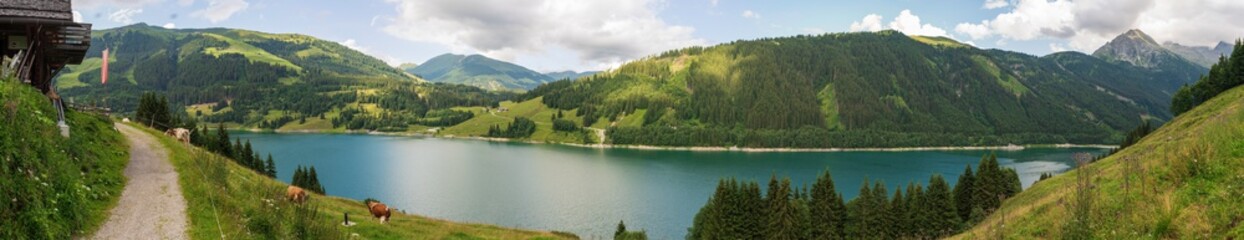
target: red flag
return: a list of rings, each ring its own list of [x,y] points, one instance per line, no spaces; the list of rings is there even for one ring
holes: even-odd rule
[[[101,85],[106,84],[108,75],[109,48],[106,48],[102,53],[103,57],[101,58],[103,59],[101,65]]]

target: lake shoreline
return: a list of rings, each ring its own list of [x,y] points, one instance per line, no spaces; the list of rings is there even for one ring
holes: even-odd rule
[[[262,133],[345,134],[392,136],[409,136],[486,141],[493,142],[512,142],[534,144],[551,144],[584,148],[607,149],[620,149],[666,151],[721,152],[898,152],[921,151],[973,151],[986,150],[1019,151],[1031,148],[1042,149],[1090,148],[1107,149],[1118,148],[1114,145],[1098,144],[1036,144],[993,146],[936,146],[914,147],[872,148],[770,148],[703,146],[688,146],[623,145],[609,144],[586,144],[554,142],[471,136],[439,135],[425,133],[407,132],[386,132],[359,130],[270,130],[251,128],[247,129],[241,128],[233,128],[228,130]]]

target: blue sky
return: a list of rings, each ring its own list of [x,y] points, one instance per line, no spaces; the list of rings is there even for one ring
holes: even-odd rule
[[[1089,52],[1128,29],[1138,28],[1152,35],[1158,41],[1203,46],[1244,36],[1244,1],[1232,0],[966,0],[829,1],[685,0],[361,0],[339,1],[275,0],[74,0],[74,8],[83,21],[93,23],[98,30],[141,22],[176,28],[228,27],[279,33],[298,33],[338,42],[391,63],[420,63],[443,53],[480,54],[520,64],[539,71],[598,70],[669,49],[698,45],[711,45],[735,40],[827,32],[868,31],[895,29],[914,35],[943,35],[984,48],[995,48],[1041,55],[1055,51],[1070,50]]]

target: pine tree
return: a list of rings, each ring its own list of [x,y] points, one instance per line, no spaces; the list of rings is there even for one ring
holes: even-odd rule
[[[267,167],[265,163],[263,158],[257,153],[255,153],[249,158],[252,159],[252,166],[249,166],[251,169],[261,174],[265,174],[266,176],[266,169]]]
[[[930,178],[928,190],[925,194],[925,200],[928,205],[920,211],[926,211],[931,213],[931,229],[930,236],[938,237],[942,237],[954,232],[958,229],[959,223],[958,213],[948,184],[940,174],[935,174]]]
[[[769,196],[766,200],[768,205],[766,209],[766,229],[764,239],[799,239],[802,235],[797,222],[799,218],[796,208],[792,206],[790,181],[788,177],[778,182],[775,178],[771,181],[769,189]]]
[[[250,166],[250,165],[246,158],[247,158],[251,155],[245,154],[243,146],[241,143],[240,139],[235,139],[234,143],[231,148],[232,155],[230,157],[244,166]]]
[[[930,214],[926,209],[928,199],[924,190],[924,187],[917,183],[915,184],[909,184],[908,191],[908,202],[907,200],[908,208],[913,210],[908,212],[907,222],[910,223],[909,230],[912,236],[916,236],[918,238],[930,238],[931,221],[932,221]]]
[[[741,218],[742,224],[741,232],[743,233],[740,238],[747,239],[757,239],[764,236],[765,229],[762,222],[764,214],[765,202],[761,195],[759,184],[753,181],[738,184],[740,189],[736,191],[740,200],[738,200],[741,204],[741,212],[746,216]]]
[[[275,178],[276,176],[276,167],[271,154],[269,153],[267,156],[265,172],[269,177],[271,177]]]
[[[987,213],[991,213],[999,204],[998,194],[1002,193],[999,188],[1002,184],[1002,173],[998,166],[996,159],[996,155],[991,154],[982,158],[981,162],[977,167],[976,181],[974,181],[974,186],[972,202],[975,206],[979,207]]]
[[[318,179],[318,175],[314,166],[310,166],[309,171],[307,177],[307,182],[308,186],[311,190],[322,194],[319,183]]]
[[[230,138],[227,132],[224,128],[223,123],[220,123],[217,129],[214,146],[211,150],[223,156],[228,157],[232,157],[232,147],[230,143]]]
[[[953,193],[954,195],[956,208],[960,218],[971,225],[973,221],[969,221],[973,204],[972,199],[973,184],[975,180],[975,178],[970,165],[966,166],[963,174],[959,178],[954,188]]]
[[[298,165],[292,177],[291,184],[292,185],[304,188],[305,190],[305,172],[302,166]]]
[[[863,239],[877,236],[871,232],[875,220],[872,220],[873,215],[872,211],[876,208],[872,204],[871,196],[873,191],[871,190],[869,180],[865,179],[860,188],[859,193],[856,198],[852,200],[847,204],[848,212],[848,220],[845,227],[848,239]]]
[[[911,235],[909,230],[910,224],[906,218],[906,214],[909,210],[914,211],[919,211],[919,209],[909,209],[909,207],[905,200],[902,189],[900,188],[895,190],[894,196],[888,206],[888,211],[886,214],[891,223],[891,227],[889,229],[889,238],[900,238]]]
[[[874,219],[872,232],[874,236],[878,236],[884,239],[888,239],[893,238],[891,230],[893,227],[893,221],[892,216],[888,215],[889,210],[888,191],[885,184],[881,181],[876,181],[874,184],[873,192],[870,198],[873,202],[872,218]]]
[[[843,233],[844,222],[846,217],[846,210],[840,195],[836,192],[832,177],[829,171],[825,170],[817,179],[813,185],[810,204],[811,224],[812,231],[811,233],[812,239],[842,239],[845,237]]]
[[[624,225],[624,221],[620,221],[618,225],[614,235],[614,239],[618,239],[626,233],[626,226]]]
[[[1005,190],[1003,192],[1006,198],[1017,195],[1018,193],[1022,191],[1022,184],[1019,178],[1017,173],[1014,169],[1010,168],[1003,168],[1003,177],[1004,181],[1001,187]]]
[[[248,165],[246,166],[253,170],[257,170],[256,166],[258,165],[255,163],[260,161],[260,158],[254,156],[258,156],[254,151],[249,139],[244,143],[242,153],[245,157],[247,161]]]

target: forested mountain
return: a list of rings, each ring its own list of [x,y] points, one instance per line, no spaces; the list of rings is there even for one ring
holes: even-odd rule
[[[560,79],[544,75],[521,66],[506,62],[489,58],[481,55],[465,55],[445,54],[433,58],[413,68],[404,69],[408,72],[414,74],[432,82],[466,84],[492,90],[516,90],[525,91],[545,83],[551,82]]]
[[[1209,68],[1215,63],[1217,63],[1220,57],[1223,56],[1230,55],[1235,45],[1225,42],[1220,42],[1213,48],[1202,46],[1186,46],[1171,42],[1164,42],[1163,47],[1203,67]]]
[[[565,79],[570,79],[572,80],[588,76],[593,75],[601,71],[587,71],[583,72],[567,71],[563,71],[561,72],[548,72],[544,74],[554,79],[560,80]]]
[[[1164,63],[1145,68],[1103,60],[1082,54],[1065,53],[1042,57],[999,50],[982,50],[944,38],[910,37],[891,30],[873,33],[844,33],[737,41],[716,46],[674,50],[623,65],[616,70],[571,82],[553,82],[526,93],[528,99],[540,96],[547,106],[563,109],[580,109],[576,112],[587,119],[614,119],[642,113],[643,125],[610,127],[607,140],[615,144],[690,145],[767,147],[835,147],[947,145],[985,145],[1039,143],[1112,143],[1121,138],[1120,132],[1138,126],[1143,119],[1170,119],[1168,100],[1178,85],[1150,86],[1158,83],[1190,83],[1206,70],[1192,64],[1194,72],[1183,68],[1169,70]]]
[[[1175,52],[1165,48],[1148,35],[1139,30],[1133,29],[1121,35],[1094,51],[1093,56],[1109,61],[1127,63],[1142,68],[1152,70],[1149,74],[1160,75],[1158,82],[1163,88],[1172,92],[1183,85],[1193,83],[1202,75],[1206,73],[1208,69],[1181,56]]]
[[[422,121],[442,123],[443,117],[424,118],[429,111],[442,115],[466,115],[446,112],[448,108],[462,105],[477,106],[494,104],[507,96],[468,86],[421,83],[413,76],[390,66],[379,60],[334,42],[296,34],[274,34],[234,29],[171,29],[138,24],[112,29],[97,30],[92,33],[92,45],[83,64],[69,67],[57,77],[57,88],[64,96],[80,104],[105,105],[120,113],[133,112],[142,92],[156,92],[168,97],[172,106],[191,106],[186,112],[202,121],[231,123],[246,127],[276,128],[297,121],[301,127],[326,129],[347,126],[405,129],[411,122]],[[110,49],[108,83],[100,84],[100,66],[103,49]]]

